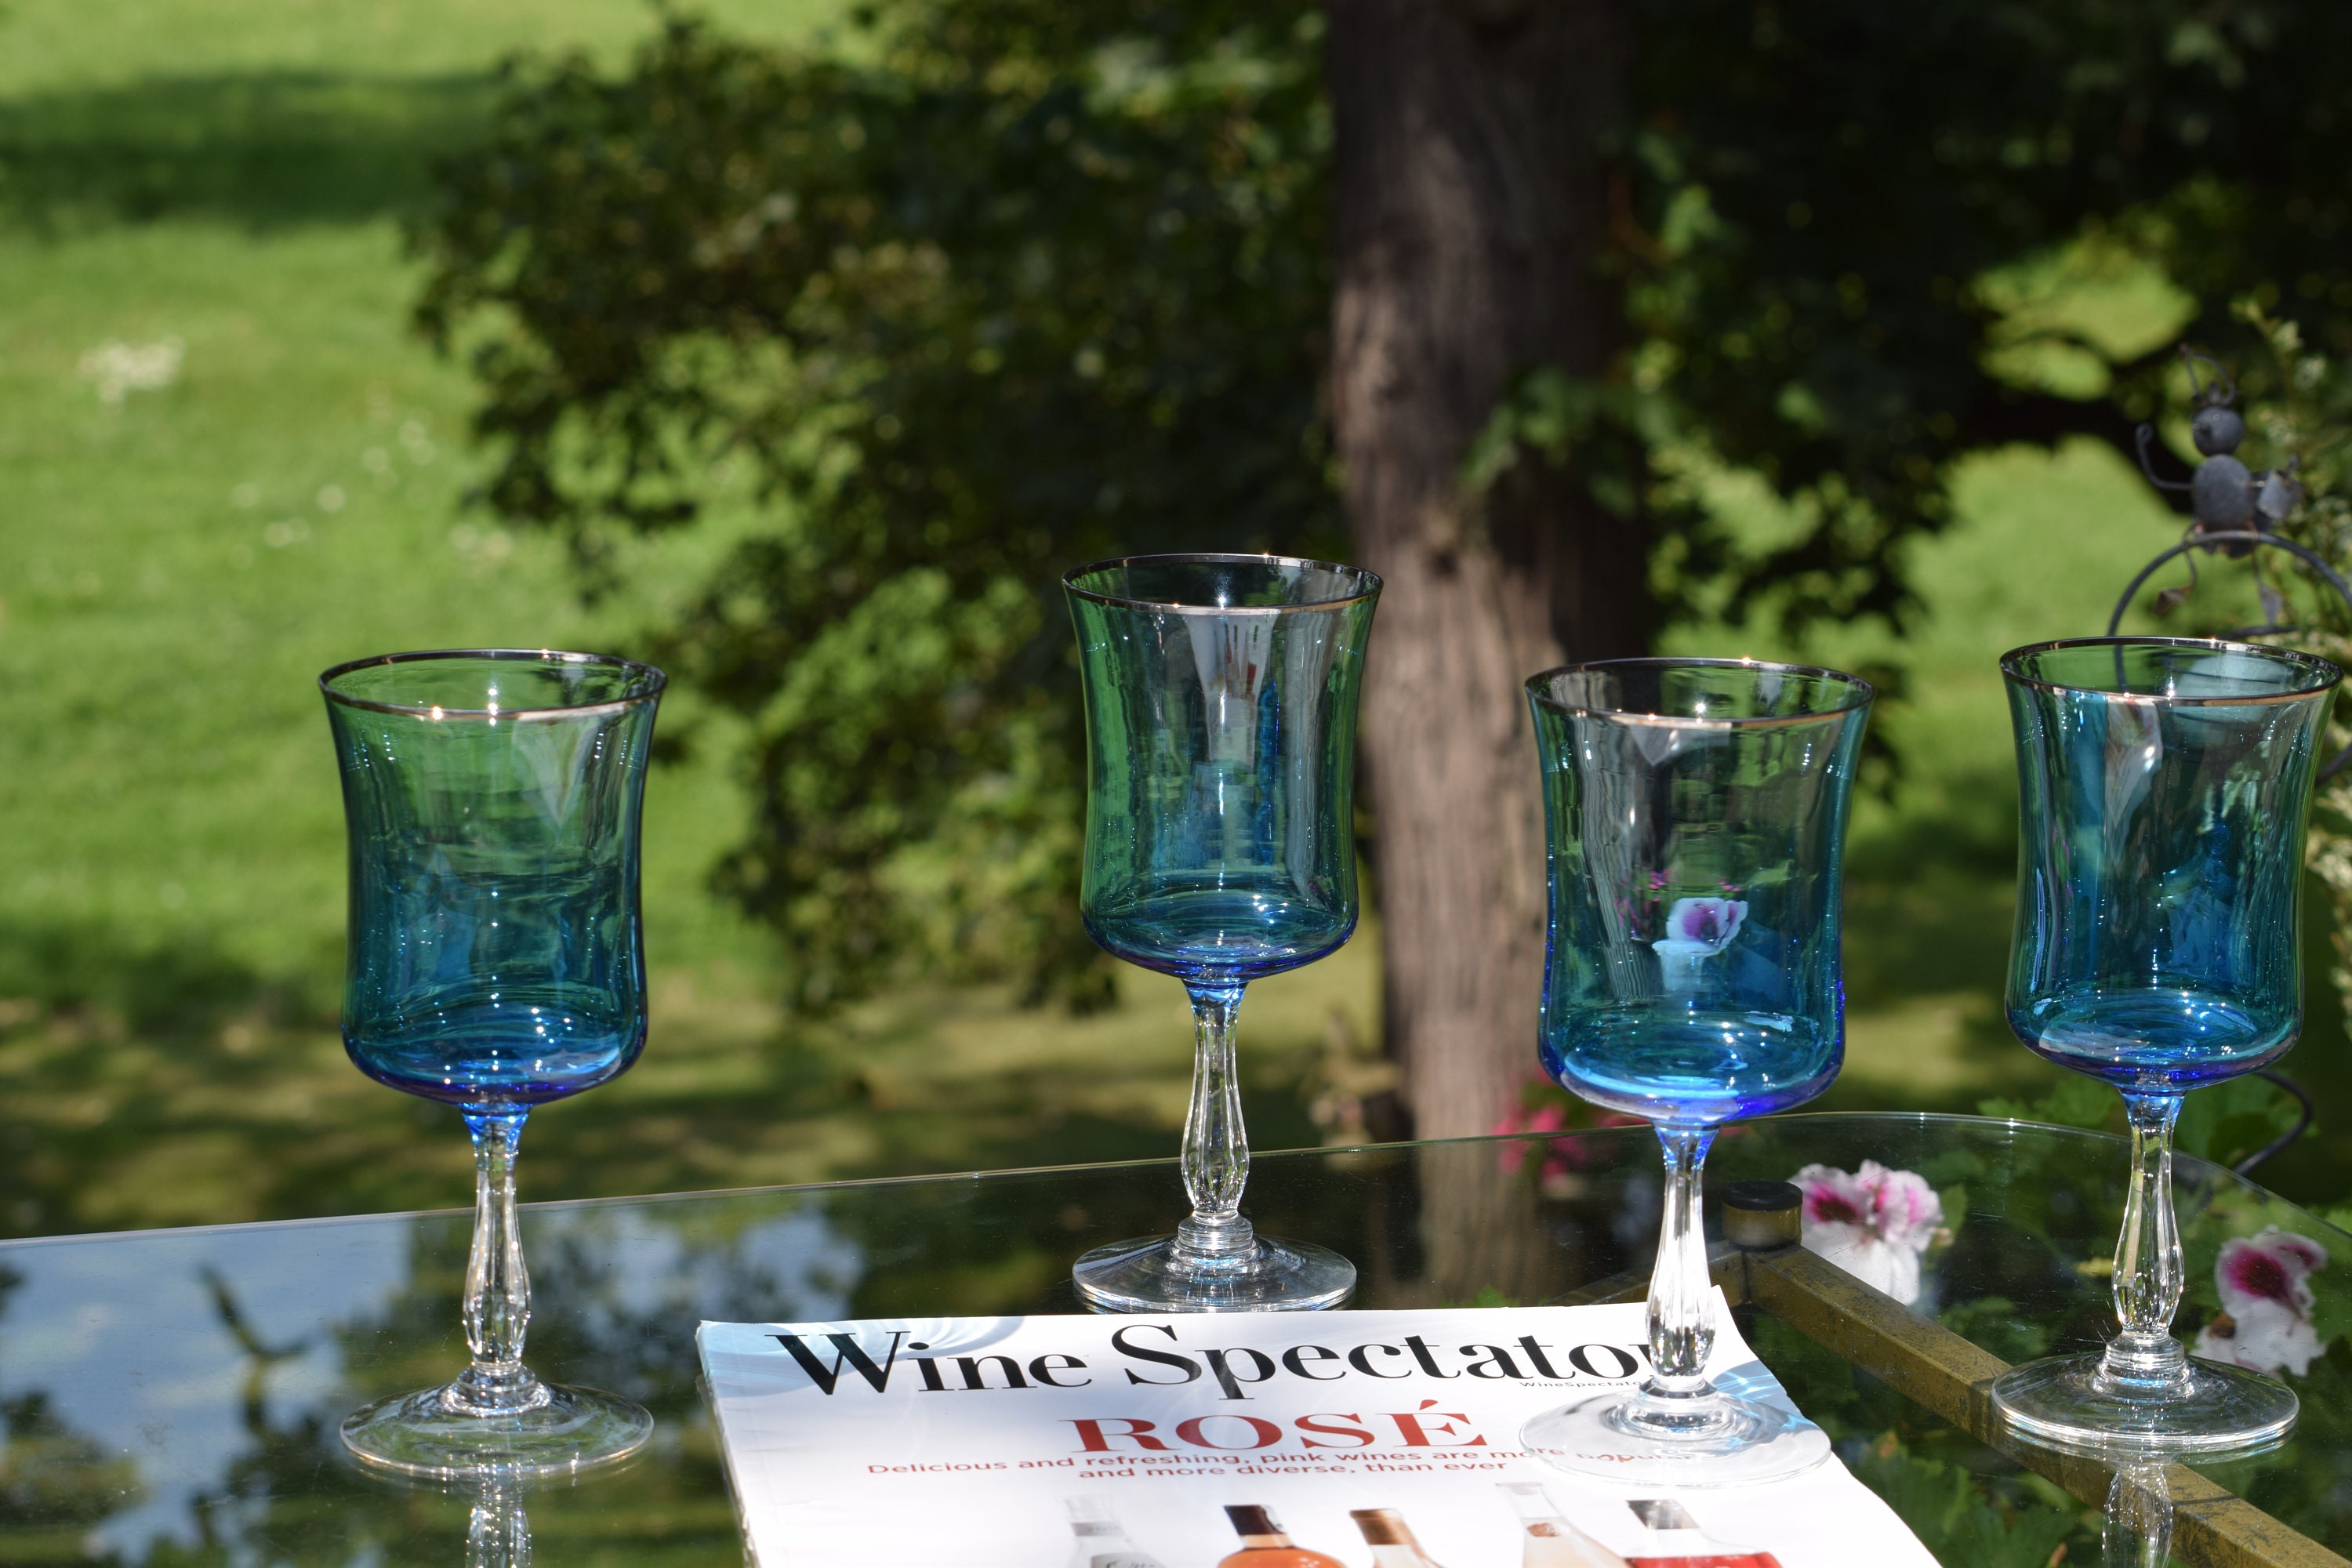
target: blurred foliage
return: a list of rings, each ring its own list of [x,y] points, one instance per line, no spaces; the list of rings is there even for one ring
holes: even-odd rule
[[[1916,1457],[1891,1431],[1864,1449],[1853,1468],[1862,1480],[1887,1502],[1940,1563],[1968,1568],[2043,1568],[2063,1560],[2068,1541],[2084,1529],[2080,1510],[2044,1496],[2021,1475],[2004,1489],[1992,1488],[1958,1464]]]
[[[2240,341],[2225,302],[2239,292],[2280,300],[2328,342],[2352,342],[2352,279],[2337,238],[2352,217],[2352,182],[2327,152],[2329,128],[2352,116],[2352,94],[2327,62],[2352,38],[2352,16],[2322,4],[2095,0],[2024,9],[1940,4],[1893,12],[1855,2],[1788,7],[1746,0],[1637,0],[1643,61],[1637,122],[1625,132],[1612,229],[1633,335],[1616,376],[1595,386],[1534,366],[1471,465],[1473,479],[1507,460],[1497,443],[1584,463],[1596,433],[1620,430],[1647,459],[1629,473],[1607,452],[1590,479],[1603,502],[1648,505],[1664,521],[1654,584],[1669,604],[1742,617],[1762,609],[1786,632],[1868,614],[1902,621],[1912,608],[1900,541],[1944,522],[1948,466],[1967,450],[2080,432],[2126,441],[2131,422],[2163,406],[2177,331]],[[1742,484],[1769,499],[1763,507],[1725,504]]]
[[[2180,1152],[2232,1168],[2297,1127],[2302,1111],[2290,1092],[2259,1077],[2251,1075],[2213,1085],[2184,1097],[2173,1143]],[[2124,1125],[2122,1099],[2109,1084],[2076,1076],[2055,1084],[2050,1092],[2032,1100],[1997,1096],[1979,1101],[1978,1110],[1981,1115],[2092,1130],[2120,1131]]]
[[[521,76],[485,150],[446,170],[451,203],[423,239],[436,269],[419,317],[439,342],[491,321],[469,342],[488,399],[478,427],[503,453],[487,498],[502,515],[562,525],[592,574],[608,558],[612,529],[671,527],[694,516],[714,458],[748,464],[776,525],[744,540],[673,633],[661,657],[756,723],[758,835],[722,868],[723,884],[786,936],[795,1002],[818,1005],[869,987],[911,950],[1100,1001],[1108,972],[1073,920],[1081,804],[1076,688],[1055,576],[1083,560],[1136,549],[1338,547],[1317,376],[1327,285],[1321,174],[1328,144],[1311,51],[1318,18],[1300,5],[1195,5],[1135,13],[985,0],[868,16],[867,52],[848,58],[764,51],[675,19],[617,82],[573,60]]]
[[[2098,1130],[2110,1128],[2121,1116],[2121,1100],[2108,1086],[2085,1077],[2071,1077],[2053,1086],[2049,1093],[2030,1100],[1998,1096],[1979,1101],[1978,1110],[1980,1115],[2050,1124]]]
[[[110,1453],[62,1423],[46,1392],[33,1391],[0,1400],[0,1524],[25,1551],[24,1561],[41,1561],[44,1547],[55,1551],[58,1562],[79,1554],[89,1527],[141,1495],[137,1467],[128,1457]]]
[[[2302,1113],[2293,1096],[2260,1077],[2249,1075],[2186,1097],[2176,1131],[2175,1147],[2187,1153],[2233,1168],[2297,1127]]]
[[[2272,299],[2254,293],[2234,301],[2235,316],[2257,336],[2257,352],[2231,357],[2230,367],[2249,437],[2237,454],[2255,468],[2292,468],[2307,496],[2278,526],[2281,535],[2313,551],[2339,574],[2352,570],[2352,473],[2347,469],[2347,444],[2352,441],[2352,380],[2341,364],[2352,343],[2336,333],[2316,342],[2294,318],[2272,313]],[[2284,641],[2352,666],[2352,606],[2322,584],[2320,574],[2284,552],[2261,552],[2248,560],[2261,595],[2263,624],[2289,624]],[[2306,843],[2310,869],[2330,898],[2336,915],[2330,980],[2352,1002],[2352,773],[2341,773],[2319,781]],[[2352,744],[2341,696],[2327,741],[2333,748]],[[2292,608],[2282,586],[2299,580],[2308,591],[2295,595]],[[2221,606],[2201,606],[2208,616]]]
[[[1321,388],[1328,290],[1319,14],[1295,0],[884,0],[830,53],[759,49],[677,17],[615,79],[578,59],[517,67],[485,147],[444,167],[445,205],[416,234],[431,271],[418,319],[436,342],[471,355],[497,467],[483,495],[498,513],[563,530],[583,568],[610,581],[615,538],[751,501],[763,516],[672,632],[663,658],[753,721],[758,824],[721,881],[786,937],[794,1000],[819,1006],[881,983],[903,958],[1025,977],[1030,994],[1099,998],[1104,970],[1075,923],[1077,729],[1055,574],[1102,553],[1181,548],[1339,549]],[[2220,340],[2231,319],[2200,303],[2248,293],[2295,316],[2316,342],[2352,342],[2352,177],[2328,149],[2352,102],[2340,74],[2352,14],[2314,0],[2085,0],[2043,7],[1636,0],[1641,77],[1616,154],[1604,265],[1624,297],[1626,349],[1599,382],[1530,364],[1464,462],[1474,488],[1524,462],[1568,462],[1605,508],[1650,515],[1654,592],[1675,613],[1761,618],[1779,632],[1911,610],[1902,540],[1942,525],[1951,459],[1986,446],[2087,432],[2120,439],[2167,395],[2162,351],[2181,325]]]

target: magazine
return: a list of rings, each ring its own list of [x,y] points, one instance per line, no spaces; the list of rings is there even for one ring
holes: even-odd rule
[[[1644,1307],[1632,1303],[1584,1307],[1149,1317],[1049,1316],[764,1324],[704,1322],[698,1342],[751,1552],[765,1568],[1934,1568],[1934,1560],[1886,1507],[1847,1472],[1810,1422],[1783,1441],[1819,1443],[1824,1462],[1793,1479],[1749,1488],[1619,1486],[1559,1471],[1517,1447],[1522,1423],[1552,1405],[1630,1389],[1644,1363]],[[1719,1296],[1710,1373],[1749,1397],[1790,1408],[1785,1394],[1738,1339]]]

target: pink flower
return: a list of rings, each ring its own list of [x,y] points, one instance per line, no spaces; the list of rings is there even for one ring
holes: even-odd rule
[[[1875,1201],[1859,1178],[1833,1167],[1812,1163],[1800,1171],[1793,1179],[1803,1194],[1802,1222],[1808,1229],[1819,1226],[1840,1226],[1857,1228],[1867,1226]],[[1864,1171],[1874,1168],[1866,1162]]]
[[[1700,989],[1703,964],[1725,950],[1737,937],[1748,908],[1744,901],[1715,897],[1692,897],[1676,900],[1666,916],[1664,932],[1651,943],[1660,963],[1662,982],[1669,994],[1688,995]]]
[[[1909,1171],[1888,1170],[1865,1161],[1861,1180],[1867,1185],[1875,1176],[1873,1225],[1878,1235],[1891,1245],[1906,1247],[1916,1254],[1925,1252],[1944,1223],[1940,1196],[1921,1176]]]
[[[1497,1134],[1552,1133],[1565,1130],[1567,1120],[1565,1109],[1558,1102],[1550,1102],[1532,1110],[1516,1110],[1505,1115],[1492,1129]],[[1523,1163],[1528,1151],[1526,1144],[1513,1143],[1497,1151],[1497,1165],[1507,1173],[1517,1172]]]
[[[2286,1308],[2300,1317],[2308,1317],[2315,1301],[2307,1277],[2329,1261],[2327,1252],[2317,1243],[2298,1234],[2285,1233],[2273,1225],[2253,1238],[2235,1238],[2222,1245],[2217,1264],[2217,1284],[2224,1309],[2234,1313],[2266,1303]]]
[[[1944,1222],[1940,1198],[1921,1175],[1865,1161],[1855,1173],[1817,1163],[1801,1169],[1791,1179],[1803,1194],[1801,1222],[1803,1246],[1906,1305],[1916,1300],[1920,1292],[1920,1259]]]
[[[2326,1251],[2314,1240],[2271,1226],[2252,1238],[2232,1238],[2222,1246],[2216,1266],[2216,1282],[2223,1310],[2201,1330],[2193,1349],[2198,1355],[2273,1375],[2283,1368],[2298,1376],[2305,1375],[2310,1362],[2326,1349],[2310,1321],[2315,1298],[2307,1278],[2329,1260]]]
[[[1665,932],[1654,945],[1662,953],[1708,957],[1722,951],[1736,938],[1748,908],[1744,901],[1709,896],[1677,899],[1668,913]]]

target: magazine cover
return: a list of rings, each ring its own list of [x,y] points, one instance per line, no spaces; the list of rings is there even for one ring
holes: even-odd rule
[[[1934,1560],[1884,1504],[1847,1473],[1810,1423],[1790,1440],[1820,1444],[1823,1463],[1792,1479],[1750,1488],[1619,1488],[1557,1471],[1517,1447],[1522,1423],[1552,1405],[1630,1389],[1644,1363],[1644,1307],[1633,1303],[1589,1307],[1150,1317],[1051,1316],[700,1326],[699,1349],[748,1542],[765,1568],[1934,1568]],[[1748,1396],[1787,1406],[1786,1395],[1738,1339],[1719,1297],[1711,1373]]]

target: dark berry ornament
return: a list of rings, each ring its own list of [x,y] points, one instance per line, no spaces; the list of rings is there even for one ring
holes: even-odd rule
[[[2200,528],[2209,531],[2242,530],[2250,525],[2254,516],[2256,493],[2253,478],[2243,462],[2232,456],[2216,455],[2206,458],[2194,471],[2191,482],[2192,510]]]
[[[2192,402],[2191,438],[2201,458],[2187,484],[2159,478],[2149,458],[2156,433],[2153,425],[2142,424],[2136,434],[2140,465],[2149,482],[2160,490],[2189,493],[2196,533],[2270,532],[2303,502],[2306,490],[2295,477],[2296,462],[2283,472],[2252,472],[2235,452],[2246,435],[2245,418],[2235,407],[2236,384],[2218,362],[2184,345],[2180,353],[2189,378]],[[2252,550],[2252,542],[2233,541],[2206,546],[2231,556],[2243,556]]]
[[[2232,454],[2243,439],[2245,428],[2242,417],[2235,409],[2225,405],[2212,405],[2199,409],[2192,419],[2191,430],[2192,439],[2199,452],[2209,458]]]

